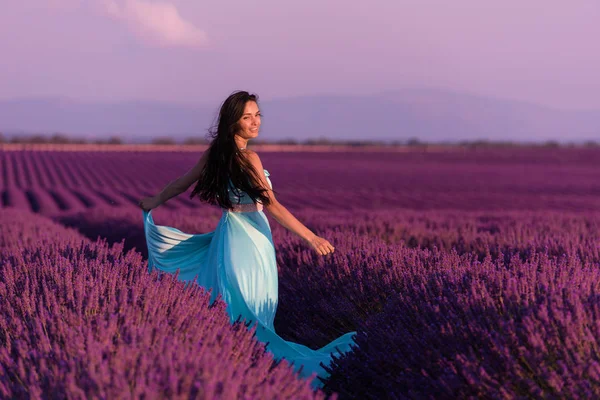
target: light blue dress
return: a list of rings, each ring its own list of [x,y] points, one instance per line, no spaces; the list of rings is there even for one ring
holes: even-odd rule
[[[319,364],[329,364],[332,354],[349,351],[356,345],[353,338],[355,331],[344,334],[318,350],[313,350],[301,344],[284,340],[275,332],[273,323],[278,305],[278,275],[274,246],[270,226],[266,216],[246,193],[236,189],[230,184],[229,194],[233,204],[245,204],[256,211],[233,211],[224,209],[215,231],[199,234],[186,233],[172,227],[155,225],[151,212],[143,211],[144,227],[148,250],[148,271],[155,269],[173,274],[179,269],[179,280],[196,282],[208,290],[212,288],[211,305],[219,293],[227,304],[227,310],[232,324],[239,317],[257,323],[256,338],[265,344],[276,360],[284,358],[293,365],[296,372],[301,368],[300,376],[308,378],[314,373],[324,379],[329,375]],[[311,383],[314,388],[322,387],[322,382],[315,377]],[[272,188],[269,171],[264,170],[267,181]]]

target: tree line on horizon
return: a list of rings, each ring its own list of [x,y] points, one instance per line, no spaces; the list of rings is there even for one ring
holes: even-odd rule
[[[527,143],[508,141],[496,141],[484,139],[472,140],[460,140],[453,142],[429,142],[413,137],[407,139],[388,142],[375,140],[335,140],[322,137],[303,140],[285,139],[271,141],[260,139],[254,139],[253,144],[300,145],[334,145],[357,146],[396,146],[425,147],[429,145],[439,145],[477,147],[513,147],[530,146],[553,147],[569,147],[580,146],[593,148],[600,147],[600,141],[589,140],[580,144],[570,143],[563,143],[553,140],[534,143]],[[33,134],[23,134],[7,137],[0,131],[0,144],[6,143],[25,144],[104,144],[114,145],[129,144],[122,137],[114,135],[105,138],[89,139],[68,136],[60,133],[55,133],[51,135]],[[187,137],[180,141],[168,136],[158,136],[145,143],[134,143],[138,144],[173,145],[204,145],[209,144],[210,140],[200,137]]]

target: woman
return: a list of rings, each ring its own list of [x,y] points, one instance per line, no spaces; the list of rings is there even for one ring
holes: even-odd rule
[[[335,249],[329,241],[316,235],[300,222],[275,198],[268,171],[264,169],[258,154],[246,148],[248,141],[258,136],[261,118],[256,96],[240,90],[229,96],[221,106],[217,128],[212,133],[212,141],[195,166],[182,176],[169,184],[156,196],[142,199],[139,204],[143,211],[144,226],[148,249],[148,268],[173,273],[179,270],[179,280],[193,281],[211,291],[211,304],[221,293],[232,323],[240,317],[257,324],[256,337],[267,344],[267,349],[273,353],[275,359],[286,358],[305,378],[314,373],[324,379],[328,374],[319,364],[329,364],[331,354],[351,350],[350,344],[356,345],[352,338],[356,332],[348,332],[320,349],[313,350],[303,345],[287,341],[276,334],[273,326],[278,300],[278,279],[275,252],[269,223],[263,211],[263,207],[282,225],[302,238],[314,251],[323,256],[333,253]],[[190,197],[198,196],[204,202],[221,206],[222,216],[215,230],[204,234],[189,234],[172,227],[155,225],[150,210],[185,191],[195,182],[195,186]],[[316,378],[311,381],[314,388],[322,386],[322,381]]]

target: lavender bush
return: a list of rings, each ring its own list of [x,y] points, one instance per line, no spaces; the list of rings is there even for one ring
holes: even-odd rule
[[[7,249],[16,249],[29,246],[38,247],[49,246],[56,242],[57,238],[60,238],[60,242],[75,245],[81,242],[89,242],[89,240],[75,229],[62,226],[57,224],[45,217],[20,209],[8,208],[10,209],[0,209],[0,258],[5,257]]]

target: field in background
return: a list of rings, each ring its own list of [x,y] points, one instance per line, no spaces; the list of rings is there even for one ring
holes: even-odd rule
[[[329,258],[318,257],[267,213],[273,230],[280,280],[280,300],[274,326],[282,337],[317,348],[345,332],[357,330],[359,347],[351,355],[335,360],[324,390],[344,398],[469,398],[595,398],[600,396],[600,167],[600,148],[523,148],[387,151],[270,151],[256,147],[280,201],[314,232],[331,240],[337,251]],[[81,149],[76,151],[52,151],[28,148],[0,152],[0,366],[0,395],[14,397],[50,392],[83,397],[118,397],[124,392],[139,396],[159,393],[166,398],[201,393],[200,397],[323,398],[291,375],[285,363],[274,369],[241,328],[229,326],[222,307],[207,309],[205,295],[185,291],[178,281],[147,273],[145,241],[138,198],[158,192],[164,185],[189,170],[202,150],[172,151],[135,147],[125,151]],[[195,234],[215,229],[221,210],[187,198],[191,189],[154,210],[155,222]]]
[[[312,208],[325,210],[390,209],[532,210],[546,210],[592,211],[600,209],[600,149],[550,149],[517,148],[444,151],[371,152],[367,151],[291,151],[281,152],[256,149],[261,156],[264,168],[268,170],[279,200],[291,209]],[[66,151],[20,150],[0,152],[0,207],[12,207],[47,215],[74,212],[101,207],[134,207],[142,196],[153,195],[194,165],[204,148],[193,148],[188,151],[161,151],[154,148],[134,147],[127,151],[91,150]],[[187,209],[207,206],[189,198],[191,189],[164,204],[162,209]]]

